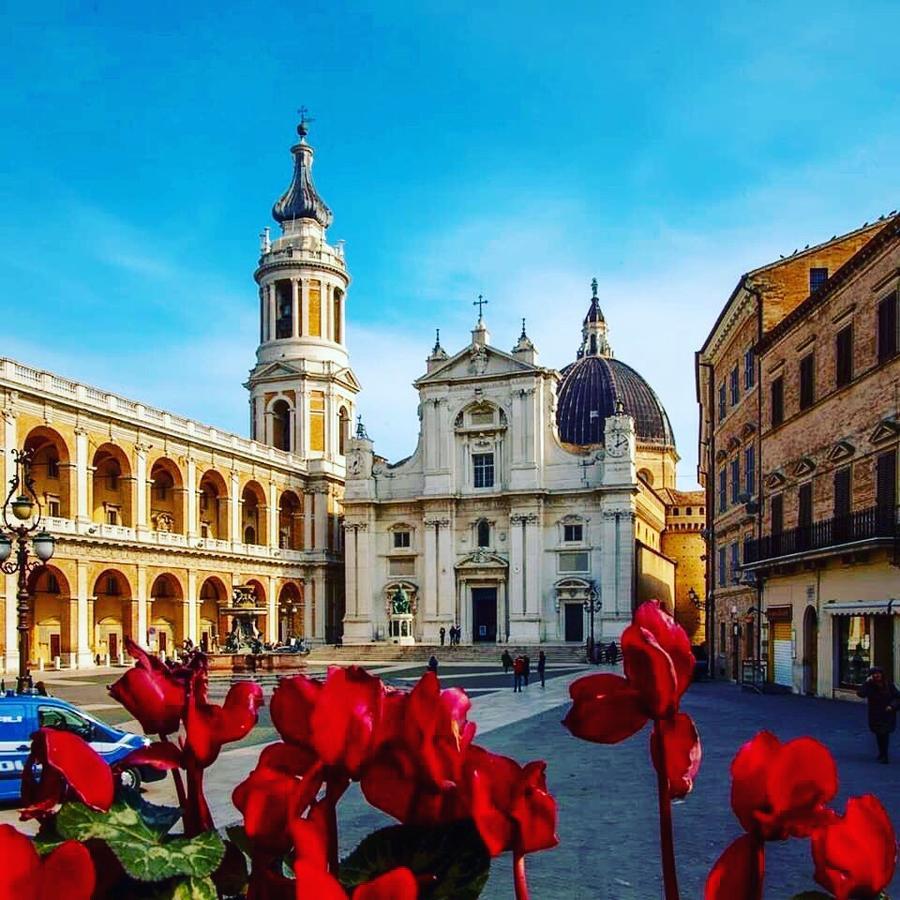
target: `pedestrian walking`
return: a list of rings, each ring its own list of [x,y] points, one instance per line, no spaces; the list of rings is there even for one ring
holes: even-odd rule
[[[513,666],[514,661],[507,648],[504,650],[501,656],[501,661],[504,674],[507,674]]]
[[[895,730],[897,709],[900,704],[900,692],[892,682],[886,678],[884,671],[881,667],[874,667],[869,670],[868,678],[857,691],[857,696],[867,699],[869,728],[875,735],[878,752],[877,761],[886,764],[890,761],[888,755],[890,735]]]
[[[513,682],[513,688],[514,692],[522,692],[522,682],[524,674],[524,661],[522,656],[517,656],[513,663],[513,673],[514,677]]]
[[[607,649],[607,663],[615,665],[618,659],[618,649],[615,641],[613,639],[610,643]]]
[[[523,657],[523,677],[524,685],[527,689],[529,683],[530,669],[530,658],[526,653]]]
[[[455,641],[458,646],[461,638],[461,628],[457,623],[455,626]]]
[[[429,659],[427,665],[428,671],[433,672],[437,674],[439,664],[436,657],[433,653]]]
[[[445,644],[446,630],[444,626],[441,626],[439,630],[440,644],[442,647]],[[453,640],[453,629],[451,626],[451,645]]]
[[[540,650],[538,659],[537,668],[542,688],[545,688],[546,653],[542,650]]]

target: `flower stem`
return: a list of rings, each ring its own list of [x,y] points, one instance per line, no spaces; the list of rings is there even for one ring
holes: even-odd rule
[[[203,788],[203,769],[189,761],[187,765],[187,805],[184,817],[184,832],[186,837],[192,837],[213,829],[212,817],[206,800]]]
[[[665,752],[665,743],[657,721],[654,725],[654,735],[657,753],[656,765],[657,775],[661,855],[665,900],[679,900],[679,895],[674,847],[673,828]]]
[[[331,774],[327,781],[324,802],[324,809],[326,817],[327,831],[327,846],[329,870],[334,877],[338,878],[339,858],[338,829],[336,810],[337,804],[349,785],[349,780],[344,777]]]
[[[513,868],[513,872],[515,895],[516,900],[529,900],[529,893],[526,876],[525,863],[525,853],[514,852]]]
[[[186,808],[186,795],[184,783],[180,769],[174,767],[171,771],[179,804],[182,810],[183,816]],[[160,734],[159,737],[161,743],[171,743],[168,739],[166,735]]]

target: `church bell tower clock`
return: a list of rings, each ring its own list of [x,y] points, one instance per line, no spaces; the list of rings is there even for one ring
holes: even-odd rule
[[[346,340],[345,310],[349,281],[342,243],[329,244],[325,233],[332,221],[332,212],[319,195],[312,180],[313,149],[307,142],[309,121],[303,109],[297,131],[299,140],[291,149],[294,162],[293,179],[283,196],[276,202],[271,213],[283,232],[273,240],[267,227],[261,235],[260,260],[254,277],[259,286],[259,345],[256,352],[257,361],[246,385],[250,393],[251,437],[256,441],[293,453],[313,463],[318,459],[328,468],[343,470],[359,384],[350,368]]]

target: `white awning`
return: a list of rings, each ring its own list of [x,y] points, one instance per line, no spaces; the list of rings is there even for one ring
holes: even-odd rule
[[[900,598],[892,598],[887,600],[865,601],[846,601],[826,603],[822,607],[822,611],[836,615],[900,615]]]

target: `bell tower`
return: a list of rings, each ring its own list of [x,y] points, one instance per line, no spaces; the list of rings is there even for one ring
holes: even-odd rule
[[[346,343],[345,307],[349,282],[342,241],[333,246],[328,243],[326,232],[334,216],[316,190],[312,176],[314,151],[307,141],[309,120],[302,109],[297,142],[291,149],[294,175],[284,195],[275,203],[271,214],[281,228],[281,236],[271,239],[268,226],[261,235],[260,258],[254,277],[259,286],[259,342],[255,365],[245,386],[250,392],[251,437],[258,442],[289,451],[314,463],[316,459],[342,469],[354,411],[354,402],[360,386],[350,367]]]

